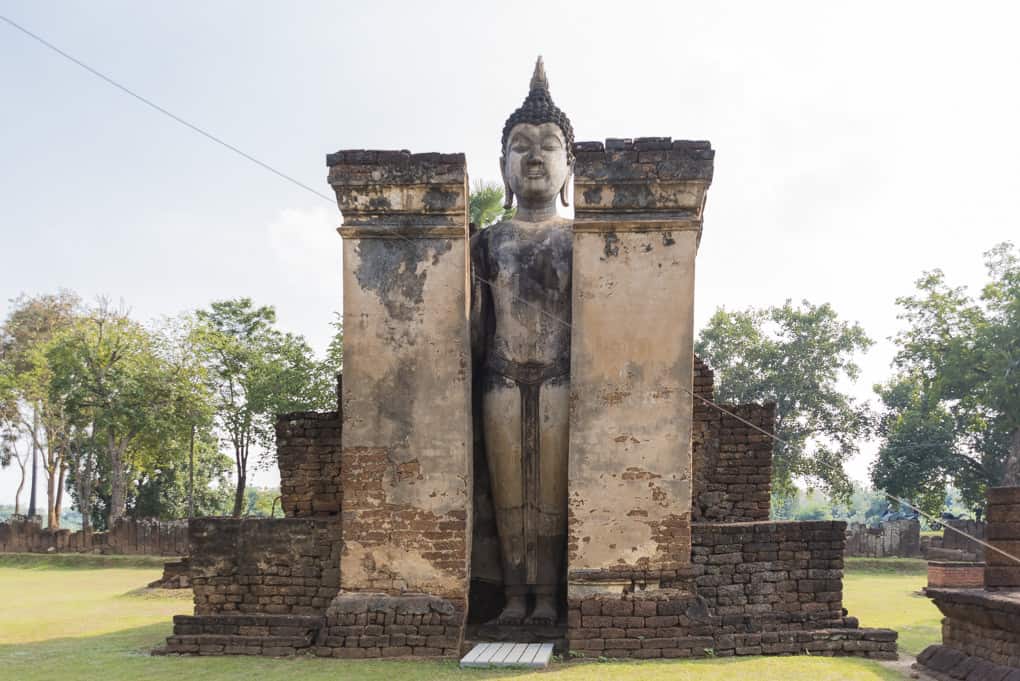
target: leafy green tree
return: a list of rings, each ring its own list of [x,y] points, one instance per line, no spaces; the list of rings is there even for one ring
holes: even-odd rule
[[[247,516],[264,517],[283,517],[282,505],[279,500],[281,491],[277,488],[267,488],[253,487],[246,490],[246,504],[243,514]]]
[[[0,469],[16,465],[19,472],[19,480],[15,495],[15,500],[13,512],[16,516],[21,514],[20,499],[25,483],[28,459],[26,452],[20,450],[19,445],[22,436],[20,417],[12,388],[6,380],[0,367]]]
[[[470,194],[469,201],[469,209],[470,221],[480,230],[488,227],[502,220],[511,218],[516,211],[512,208],[504,208],[504,200],[505,196],[503,187],[495,183],[487,183],[477,180]]]
[[[230,512],[233,501],[233,490],[228,474],[232,466],[231,458],[219,452],[218,440],[206,431],[200,431],[201,435],[196,443],[196,453],[193,471],[186,456],[169,457],[141,473],[130,510],[131,515],[141,518],[154,517],[164,519],[224,515]],[[180,443],[180,454],[185,454],[189,443]]]
[[[717,382],[716,397],[728,403],[775,402],[777,406],[776,435],[788,444],[776,446],[773,464],[773,491],[780,497],[793,493],[795,478],[814,479],[837,498],[846,498],[853,488],[843,468],[844,462],[858,452],[858,441],[868,434],[872,423],[869,410],[839,387],[842,383],[856,381],[860,375],[856,357],[873,343],[858,324],[842,321],[829,304],[815,305],[805,301],[795,306],[788,300],[783,306],[735,311],[719,308],[699,335],[694,351],[714,369]]]
[[[985,254],[989,280],[976,300],[963,288],[950,286],[941,270],[928,271],[916,283],[917,293],[897,300],[908,328],[895,338],[899,349],[894,361],[896,375],[887,383],[876,388],[884,407],[880,425],[882,444],[871,474],[875,484],[899,496],[916,498],[925,511],[936,514],[942,510],[949,485],[957,487],[965,504],[980,509],[987,485],[1020,485],[1020,276],[1020,259],[1013,244],[1003,242]]]
[[[206,367],[213,386],[216,424],[234,452],[235,493],[232,514],[239,517],[244,510],[251,448],[265,452],[273,446],[275,415],[286,412],[335,407],[334,379],[323,363],[317,362],[310,348],[302,337],[282,332],[275,328],[276,314],[272,306],[255,307],[249,298],[213,302],[209,309],[196,313],[202,327],[201,334]]]
[[[323,364],[324,376],[328,379],[338,379],[342,372],[343,364],[343,324],[342,315],[335,313],[335,317],[331,324],[334,330],[334,334],[331,338],[326,350],[326,355]]]
[[[48,343],[71,324],[80,307],[80,301],[74,293],[63,290],[55,294],[18,297],[12,301],[12,309],[0,327],[0,361],[8,393],[8,425],[19,434],[27,438],[30,444],[32,467],[29,514],[36,515],[36,496],[37,468],[40,457],[47,482],[47,521],[49,527],[59,527],[66,471],[65,459],[68,442],[68,423],[61,404],[50,400],[48,388],[51,372],[43,350]]]
[[[106,522],[108,526],[127,513],[130,498],[136,493],[134,485],[143,471],[151,471],[170,456],[181,451],[180,441],[203,412],[211,427],[211,396],[204,386],[196,358],[175,356],[175,339],[162,328],[149,329],[130,319],[124,311],[115,310],[102,301],[86,311],[64,332],[56,336],[44,351],[52,374],[49,386],[52,403],[61,405],[68,422],[68,458],[74,464],[75,496],[83,516],[90,517],[90,502],[95,495],[103,496],[96,483],[109,488]]]

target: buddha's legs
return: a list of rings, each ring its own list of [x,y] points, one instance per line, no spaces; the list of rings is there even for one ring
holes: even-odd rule
[[[567,493],[567,466],[569,423],[569,378],[564,377],[551,380],[542,386],[540,402],[540,477],[536,512],[538,520],[538,576],[532,587],[535,595],[535,607],[529,619],[536,624],[554,624],[558,618],[557,593],[564,569]]]
[[[483,429],[498,530],[503,558],[503,574],[507,604],[497,621],[503,624],[517,624],[525,617],[528,591],[535,594],[535,609],[527,621],[538,624],[553,624],[557,618],[557,591],[564,563],[566,525],[569,380],[565,377],[551,379],[542,386],[521,386],[499,375],[492,375],[487,382],[483,399]],[[531,420],[529,427],[521,426]]]
[[[510,380],[498,375],[487,376],[482,406],[482,414],[485,448],[489,467],[496,520],[502,554],[506,605],[496,621],[502,624],[520,624],[527,613],[527,591],[524,537],[524,517],[525,505],[522,472],[521,433],[521,398],[518,386]]]

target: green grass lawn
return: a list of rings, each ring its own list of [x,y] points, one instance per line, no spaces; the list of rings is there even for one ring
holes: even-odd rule
[[[848,559],[844,580],[844,605],[851,615],[858,617],[862,627],[880,627],[896,629],[899,633],[899,651],[916,655],[929,645],[941,641],[941,614],[928,598],[919,592],[927,583],[926,563],[922,560],[891,558],[887,559]]]
[[[459,670],[454,662],[345,662],[304,657],[284,660],[235,657],[150,657],[147,652],[168,636],[172,614],[191,612],[190,591],[148,591],[141,588],[159,576],[158,561],[51,556],[39,557],[0,556],[0,677],[28,681],[103,681],[208,679],[214,681],[302,681],[359,679],[385,681],[424,681],[540,678],[546,681],[666,681],[720,681],[740,678],[761,681],[877,681],[903,678],[896,673],[868,660],[810,657],[712,659],[688,661],[556,663],[546,672]],[[925,601],[909,595],[924,583],[921,575],[879,568],[852,569],[846,580],[846,605],[867,626],[890,626],[909,631],[907,651],[915,652],[938,638],[938,613]],[[922,641],[932,631],[934,638]]]

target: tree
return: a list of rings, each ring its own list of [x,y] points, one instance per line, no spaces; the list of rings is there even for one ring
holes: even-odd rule
[[[279,501],[281,491],[277,488],[265,488],[253,487],[246,490],[246,502],[243,514],[246,516],[265,517],[277,517],[283,515],[281,503]]]
[[[0,359],[0,468],[6,468],[16,462],[20,471],[19,483],[15,494],[14,515],[20,515],[20,498],[25,482],[27,457],[18,450],[18,443],[21,438],[21,422],[17,402],[17,397],[9,367]]]
[[[504,208],[504,188],[494,183],[488,183],[478,180],[470,194],[469,201],[469,209],[470,221],[479,230],[486,228],[502,220],[511,218],[516,211],[512,208]]]
[[[88,517],[92,494],[98,490],[88,487],[99,471],[107,473],[100,479],[109,489],[106,523],[110,526],[127,512],[131,484],[142,470],[151,469],[168,451],[175,435],[179,439],[182,421],[188,418],[191,410],[188,405],[202,398],[197,394],[192,365],[174,361],[159,334],[130,319],[125,311],[113,309],[101,300],[47,346],[46,355],[52,374],[50,389],[53,403],[61,405],[67,421],[69,450],[75,459],[77,498],[82,515]]]
[[[916,281],[916,294],[896,299],[907,328],[895,338],[899,349],[893,363],[897,373],[888,383],[875,387],[884,405],[879,431],[883,441],[872,471],[872,480],[892,494],[916,498],[924,511],[934,514],[941,512],[950,484],[959,489],[963,502],[974,508],[982,507],[987,485],[1020,485],[1020,270],[1020,259],[1013,244],[1001,243],[985,254],[989,280],[975,301],[963,287],[951,287],[940,270],[929,271]]]
[[[871,421],[869,409],[839,388],[841,383],[856,381],[860,373],[855,357],[873,344],[858,324],[842,321],[829,304],[814,305],[806,301],[795,307],[788,299],[783,306],[730,312],[719,307],[695,343],[695,352],[713,368],[718,382],[716,393],[720,400],[733,403],[775,402],[777,406],[776,435],[788,444],[777,446],[773,463],[773,491],[782,497],[793,493],[793,479],[801,477],[817,480],[833,497],[846,498],[853,489],[842,465],[858,451],[858,441],[870,431]]]
[[[343,361],[343,322],[341,313],[334,313],[334,320],[331,322],[334,332],[327,347],[323,364],[323,369],[326,377],[331,377],[337,380],[342,373]]]
[[[44,353],[45,345],[70,324],[80,308],[80,301],[74,293],[63,290],[55,294],[47,294],[30,297],[24,295],[12,300],[12,309],[0,328],[0,358],[8,388],[9,403],[14,405],[20,424],[14,427],[27,437],[31,446],[32,474],[28,515],[36,515],[36,488],[38,459],[41,452],[48,485],[47,507],[48,526],[59,527],[66,468],[63,458],[67,450],[67,433],[65,416],[59,405],[50,401],[47,388],[50,372]]]
[[[14,514],[20,516],[20,497],[24,487],[28,460],[26,453],[19,451],[19,442],[21,438],[21,424],[14,392],[10,384],[9,378],[5,377],[0,367],[0,469],[16,464],[20,473],[18,485],[15,493]]]
[[[233,450],[236,480],[232,515],[240,516],[245,507],[247,479],[252,448],[267,450],[273,445],[275,415],[286,412],[333,407],[335,403],[334,379],[322,364],[316,361],[310,348],[303,338],[276,330],[276,311],[270,306],[255,307],[249,297],[212,303],[209,309],[197,312],[197,317],[203,327],[201,333],[206,365],[213,387],[217,425]]]

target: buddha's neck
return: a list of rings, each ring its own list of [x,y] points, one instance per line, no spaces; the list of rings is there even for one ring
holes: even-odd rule
[[[552,219],[557,216],[555,200],[554,202],[539,206],[519,205],[513,219],[525,222],[544,222]]]

